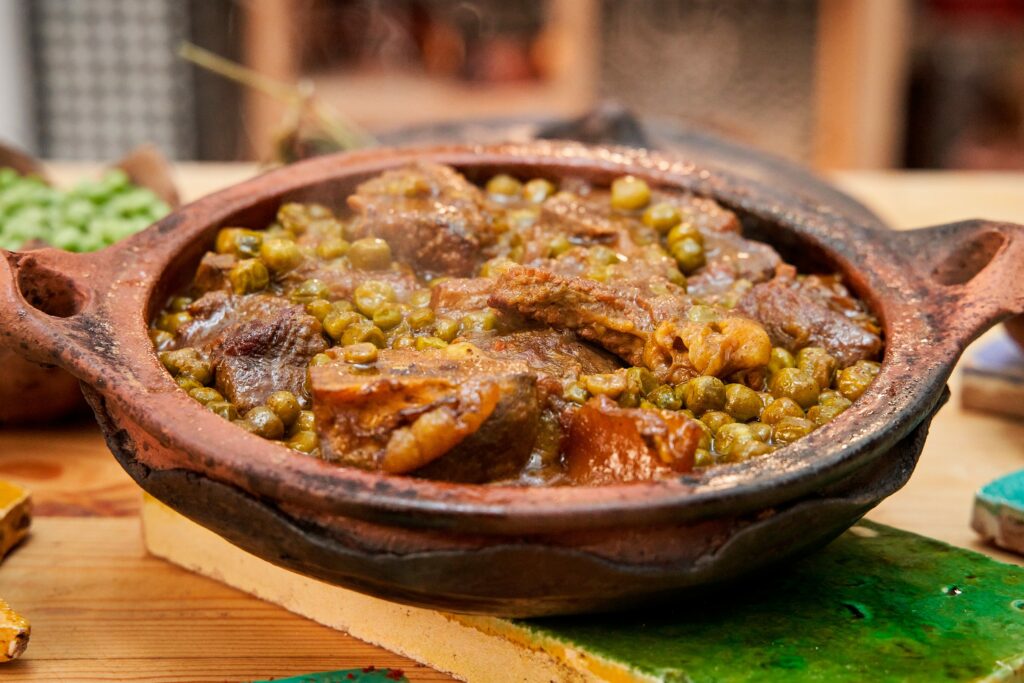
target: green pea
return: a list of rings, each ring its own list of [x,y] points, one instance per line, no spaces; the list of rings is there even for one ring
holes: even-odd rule
[[[203,385],[209,384],[213,377],[211,365],[200,353],[196,348],[186,347],[180,349],[160,352],[158,355],[161,362],[171,374],[177,376],[182,375],[192,377]]]
[[[706,262],[703,245],[695,239],[687,238],[679,241],[671,246],[671,255],[676,261],[680,269],[684,274],[689,275],[698,269],[704,266]]]
[[[192,389],[188,392],[189,396],[198,402],[204,405],[214,401],[223,401],[224,397],[215,389],[203,386]]]
[[[550,197],[555,193],[556,189],[553,183],[543,178],[534,178],[523,185],[522,192],[523,198],[532,203],[541,203]]]
[[[295,395],[289,391],[282,390],[271,393],[268,397],[266,401],[267,406],[279,417],[286,427],[291,426],[297,418],[301,410],[299,403]]]
[[[425,336],[421,337],[417,337],[415,343],[416,350],[421,351],[432,349],[442,349],[448,347],[448,342],[436,336]]]
[[[449,343],[455,339],[459,333],[459,323],[451,318],[442,317],[435,320],[434,327],[434,332],[435,336]]]
[[[601,245],[590,248],[587,257],[589,262],[594,265],[611,265],[619,262],[618,255],[614,250],[606,246]]]
[[[332,357],[325,353],[318,353],[313,356],[310,360],[309,365],[311,367],[322,366],[333,362]]]
[[[266,406],[256,406],[246,413],[244,421],[251,432],[267,439],[278,439],[284,435],[285,429],[284,423],[280,418],[273,410]]]
[[[624,176],[614,180],[611,186],[611,207],[617,210],[628,211],[640,209],[644,207],[649,203],[651,196],[650,188],[646,182],[632,176]]]
[[[677,206],[667,202],[662,202],[651,206],[644,212],[642,219],[643,223],[661,233],[666,233],[672,228],[681,222],[682,216]]]
[[[848,407],[838,403],[833,403],[829,404],[821,404],[813,406],[807,411],[807,418],[819,426],[826,424],[840,415]]]
[[[338,258],[345,255],[350,250],[350,244],[345,240],[341,238],[330,238],[323,241],[317,245],[317,254],[321,259],[330,260]]]
[[[590,394],[584,386],[579,382],[570,382],[565,388],[563,392],[563,397],[567,400],[580,405],[584,404],[590,398]]]
[[[818,384],[810,374],[797,368],[783,368],[771,376],[769,383],[769,388],[771,392],[777,399],[785,397],[791,398],[805,410],[816,403],[820,392]]]
[[[700,416],[700,421],[708,427],[713,434],[717,432],[723,425],[734,423],[734,418],[723,411],[709,411]]]
[[[162,314],[158,319],[156,324],[157,328],[169,333],[174,334],[184,325],[191,321],[192,317],[190,313],[186,311],[180,311],[178,312],[170,312]]]
[[[363,317],[353,311],[339,311],[333,309],[324,316],[322,324],[325,333],[335,341],[340,341],[348,327],[357,322],[365,320]]]
[[[205,404],[206,408],[223,418],[231,421],[238,419],[237,409],[231,402],[223,401],[212,401]]]
[[[412,329],[417,330],[425,328],[432,324],[436,318],[433,310],[429,308],[416,308],[408,314],[406,319]]]
[[[659,381],[651,371],[643,367],[634,366],[627,369],[625,374],[627,383],[627,389],[638,394],[646,396],[659,385]]]
[[[796,360],[792,354],[787,350],[781,347],[772,347],[768,367],[769,373],[773,374],[784,368],[789,368],[796,367]]]
[[[712,466],[716,464],[714,457],[708,449],[702,448],[695,449],[694,458],[694,467],[700,468],[704,468]]]
[[[291,202],[282,205],[277,212],[277,222],[287,230],[296,234],[303,234],[315,216],[311,216],[311,211],[319,211],[312,208],[316,205]]]
[[[289,298],[292,303],[297,303],[306,304],[316,299],[329,299],[329,290],[326,284],[318,279],[309,279],[302,282],[290,291]]]
[[[661,385],[648,394],[648,400],[661,409],[672,410],[678,410],[682,404],[680,400],[676,395],[672,387],[668,385]]]
[[[755,439],[753,431],[750,427],[745,424],[739,423],[728,423],[720,426],[715,433],[714,442],[714,447],[715,451],[724,456],[728,456],[734,447],[740,443]]]
[[[403,315],[401,307],[396,304],[392,304],[388,303],[381,306],[375,311],[372,317],[374,324],[382,330],[390,330],[399,325],[403,319]]]
[[[699,376],[693,378],[683,385],[682,401],[688,409],[696,414],[700,414],[709,411],[719,411],[724,409],[726,402],[725,384],[718,378],[711,376]]]
[[[498,174],[490,179],[486,185],[487,194],[505,197],[510,197],[519,195],[522,190],[522,184],[516,179],[506,174]]]
[[[176,384],[183,390],[188,393],[195,389],[204,387],[203,385],[194,378],[186,375],[181,375],[175,378]]]
[[[672,227],[667,234],[666,239],[666,243],[670,248],[679,242],[683,240],[689,239],[703,245],[703,236],[697,228],[691,222],[682,222]]]
[[[627,390],[627,383],[626,376],[622,373],[600,373],[583,376],[581,381],[588,391],[594,395],[605,395],[614,398],[618,396]]]
[[[264,241],[260,248],[260,256],[267,267],[276,272],[286,272],[296,267],[302,261],[302,254],[294,241],[286,239],[271,239]]]
[[[416,347],[416,337],[409,334],[403,334],[393,337],[391,349],[412,349]]]
[[[796,367],[811,375],[815,380],[820,388],[824,388],[830,386],[837,367],[837,361],[822,347],[807,347],[800,350],[796,356]]]
[[[728,458],[729,462],[745,462],[750,459],[771,453],[774,449],[771,445],[755,439],[753,439],[735,445],[731,451]]]
[[[228,278],[234,292],[239,295],[251,293],[263,290],[269,285],[269,274],[265,265],[257,259],[245,259],[235,264],[229,272]]]
[[[353,267],[364,270],[384,270],[390,266],[392,258],[391,248],[386,241],[378,238],[363,238],[352,243],[348,252],[348,257]]]
[[[772,434],[772,426],[759,421],[751,422],[746,425],[750,428],[756,439],[766,443],[770,441]]]
[[[712,306],[701,304],[695,304],[687,312],[687,318],[692,322],[697,322],[701,323],[710,322],[716,322],[720,320],[722,316],[719,310]]]
[[[805,418],[793,417],[783,417],[773,426],[773,443],[782,445],[789,444],[811,433],[816,427],[815,423]]]
[[[494,310],[490,309],[471,313],[463,317],[460,322],[460,329],[467,332],[471,331],[480,332],[493,330],[497,324],[497,316]]]
[[[395,302],[398,298],[394,289],[390,284],[382,281],[371,280],[362,283],[353,291],[353,303],[359,312],[368,317],[373,317],[377,310],[386,304]]]
[[[765,407],[761,414],[760,418],[761,422],[771,425],[773,425],[785,417],[793,417],[804,418],[804,411],[794,400],[788,397],[781,397]]]
[[[332,303],[326,299],[315,299],[305,304],[305,308],[306,312],[316,318],[322,323],[326,315],[332,310]]]
[[[182,296],[174,296],[168,304],[167,309],[174,312],[179,312],[186,311],[193,302],[192,297]]]
[[[408,300],[408,304],[413,308],[426,308],[430,306],[432,298],[432,292],[428,289],[422,289],[412,293]]]
[[[876,362],[861,360],[839,372],[837,377],[836,386],[840,393],[851,402],[860,398],[880,371],[880,364]]]
[[[344,331],[340,341],[345,346],[366,342],[383,349],[386,345],[386,338],[382,330],[376,326],[371,321],[363,320],[349,325]]]
[[[745,422],[757,418],[763,407],[761,399],[755,391],[746,386],[736,383],[725,386],[726,400],[724,410],[731,415],[738,421]]]
[[[549,242],[548,247],[548,257],[552,258],[556,258],[562,254],[570,250],[573,246],[566,236],[562,235],[558,235]]]
[[[300,431],[311,431],[315,432],[316,428],[316,422],[314,413],[309,410],[301,410],[292,426],[292,433],[296,433]]]
[[[344,347],[343,354],[346,362],[354,364],[368,364],[376,362],[379,352],[377,347],[372,343],[366,342],[363,342]]]
[[[316,449],[319,445],[319,439],[316,433],[312,431],[303,430],[297,432],[290,437],[287,442],[288,447],[294,450],[304,453],[310,453]]]
[[[260,232],[242,228],[223,228],[218,233],[215,246],[217,252],[223,254],[233,254],[243,258],[252,258],[258,255],[262,244],[263,236]]]

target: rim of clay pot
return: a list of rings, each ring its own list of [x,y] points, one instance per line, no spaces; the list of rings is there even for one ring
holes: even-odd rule
[[[100,253],[71,256],[49,250],[11,254],[0,260],[0,302],[9,313],[0,316],[0,331],[36,359],[61,364],[117,405],[152,437],[174,449],[169,459],[137,452],[138,461],[149,468],[185,468],[238,487],[274,504],[398,525],[456,529],[469,532],[515,534],[681,521],[763,509],[813,492],[866,465],[908,434],[934,407],[958,355],[979,332],[1009,314],[1024,311],[1024,289],[1015,292],[1024,261],[1024,230],[1014,225],[976,221],[905,232],[880,231],[854,223],[829,206],[746,179],[647,151],[554,142],[369,151],[320,157],[266,173],[181,208],[146,231]],[[186,268],[187,276],[220,227],[231,224],[262,227],[281,200],[323,199],[326,192],[340,200],[357,182],[380,171],[419,160],[449,164],[474,176],[499,171],[546,176],[583,176],[602,183],[628,172],[658,185],[688,189],[737,210],[762,237],[786,250],[798,244],[844,274],[847,282],[883,320],[886,348],[881,371],[867,392],[836,420],[769,456],[671,479],[593,487],[535,487],[453,484],[340,467],[293,452],[243,431],[188,398],[160,365],[147,335],[147,322]],[[52,316],[32,307],[17,288],[6,285],[29,272],[74,291],[74,304]]]

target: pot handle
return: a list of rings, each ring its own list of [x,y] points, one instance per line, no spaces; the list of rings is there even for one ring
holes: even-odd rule
[[[0,249],[0,347],[8,348],[31,361],[60,366],[83,381],[103,385],[105,373],[109,378],[111,362],[103,362],[103,352],[110,353],[117,349],[109,344],[110,325],[104,326],[98,313],[101,303],[98,286],[102,282],[109,284],[114,263],[110,253],[111,249],[85,254],[72,253],[52,248],[13,252]]]
[[[923,291],[915,292],[922,297],[921,305],[931,316],[933,324],[943,337],[955,341],[961,350],[983,332],[1004,319],[1024,312],[1024,225],[982,220],[969,220],[913,230],[888,232],[885,238],[906,261],[908,272],[913,274]]]

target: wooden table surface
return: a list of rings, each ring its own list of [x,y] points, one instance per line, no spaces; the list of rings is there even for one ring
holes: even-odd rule
[[[31,537],[0,566],[0,594],[33,622],[33,638],[24,658],[2,668],[4,681],[102,680],[247,680],[369,665],[402,668],[412,681],[448,680],[446,676],[391,653],[310,622],[244,594],[145,555],[139,532],[137,488],[111,457],[95,427],[85,418],[69,425],[36,430],[0,428],[0,477],[28,485],[35,494],[36,516]],[[962,411],[958,399],[959,376],[953,375],[953,398],[935,419],[921,461],[910,483],[871,513],[870,518],[1019,563],[1022,559],[981,545],[968,527],[973,492],[988,480],[1024,466],[1024,424]],[[978,216],[1024,223],[1024,175],[907,173],[843,173],[833,179],[896,227],[906,228]],[[250,165],[181,165],[177,178],[187,200],[251,175]],[[65,164],[54,169],[58,183],[73,179],[90,168]]]

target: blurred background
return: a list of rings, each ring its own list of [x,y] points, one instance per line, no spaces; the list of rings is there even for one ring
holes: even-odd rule
[[[424,136],[513,137],[581,116],[601,103],[614,102],[631,112],[646,129],[702,128],[822,169],[891,168],[1024,169],[1024,0],[256,0],[0,0],[0,139],[47,158],[113,159],[139,143],[153,142],[170,158],[208,160],[270,159],[306,119],[311,101],[337,114],[359,145],[372,138],[417,140]],[[178,50],[186,41],[250,69],[230,79],[182,58]],[[455,120],[458,129],[423,125]],[[412,128],[412,134],[389,138],[389,131]]]

